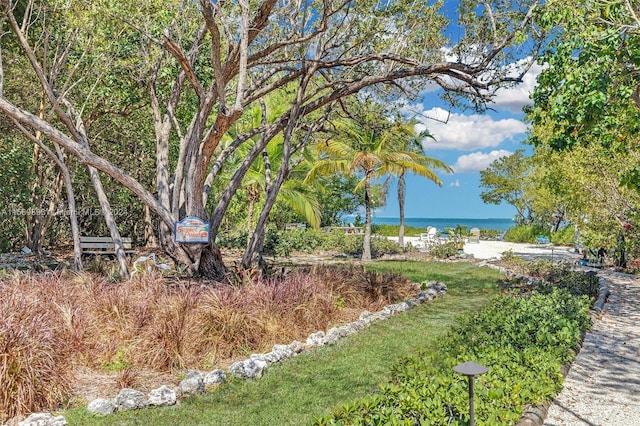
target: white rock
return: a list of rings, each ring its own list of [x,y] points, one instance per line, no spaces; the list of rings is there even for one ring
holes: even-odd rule
[[[239,361],[232,364],[229,369],[230,374],[234,375],[235,377],[242,378],[258,378],[262,377],[264,370],[267,368],[268,364],[267,362],[259,359],[247,359],[249,360]]]
[[[164,385],[159,388],[153,390],[149,392],[148,397],[148,404],[152,406],[168,406],[176,404],[177,400],[177,393],[165,385]]]
[[[202,373],[194,370],[189,370],[184,380],[181,381],[180,386],[181,389],[184,394],[199,394],[204,393],[205,389],[204,377]]]
[[[143,408],[148,405],[145,394],[137,390],[128,388],[125,388],[120,390],[119,394],[115,397],[115,405],[118,410],[133,410]]]
[[[220,369],[216,369],[204,375],[204,382],[205,386],[216,385],[224,384],[226,381],[226,375],[224,371]]]
[[[271,352],[276,360],[275,362],[281,361],[281,360],[290,358],[294,356],[294,352],[292,348],[288,345],[274,345]]]
[[[326,343],[325,338],[325,334],[323,331],[319,331],[315,333],[313,333],[307,338],[306,343],[309,346],[315,347],[316,346],[321,346],[325,344]]]
[[[63,426],[67,425],[67,421],[62,416],[58,416],[54,417],[51,413],[34,413],[24,420],[19,422],[19,426]]]
[[[88,412],[95,414],[107,415],[111,414],[115,412],[116,408],[115,404],[111,400],[99,398],[90,402],[87,407]]]

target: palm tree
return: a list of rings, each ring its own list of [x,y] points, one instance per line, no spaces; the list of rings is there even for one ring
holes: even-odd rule
[[[404,151],[416,154],[415,161],[424,167],[417,171],[411,170],[400,163],[388,163],[386,173],[398,177],[397,195],[399,207],[399,217],[400,221],[398,241],[401,247],[404,247],[404,214],[405,206],[406,184],[405,178],[407,172],[411,171],[434,182],[439,186],[442,186],[442,182],[432,169],[438,169],[449,173],[453,171],[450,166],[440,160],[422,155],[424,151],[421,141],[427,138],[433,138],[433,136],[426,130],[418,134],[415,131],[415,122],[409,122],[396,124],[391,130],[394,137],[395,148],[399,151]]]
[[[365,229],[362,258],[363,262],[371,260],[371,187],[373,180],[391,174],[396,174],[400,170],[412,172],[426,177],[435,176],[431,170],[425,165],[425,156],[405,149],[399,149],[397,135],[392,129],[380,130],[352,121],[341,121],[336,124],[337,135],[326,142],[318,143],[319,159],[311,168],[305,180],[307,182],[321,176],[336,174],[352,174],[356,173],[363,177],[354,190],[364,189],[365,195]]]
[[[274,143],[270,143],[263,153],[263,158],[254,162],[243,181],[242,187],[246,189],[249,203],[247,213],[247,230],[249,238],[254,230],[254,213],[256,204],[260,202],[262,196],[267,190],[271,183],[270,170],[272,166],[278,167],[282,158],[282,146],[279,142],[281,138],[275,137]],[[301,183],[305,176],[300,176],[299,170],[293,169],[278,193],[277,200],[282,203],[305,220],[312,227],[317,229],[320,225],[320,219],[321,215],[318,201],[315,197],[315,194]]]

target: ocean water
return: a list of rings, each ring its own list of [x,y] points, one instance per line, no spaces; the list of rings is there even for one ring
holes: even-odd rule
[[[491,229],[505,231],[514,226],[513,220],[509,218],[495,218],[479,219],[457,218],[405,218],[405,226],[409,226],[422,228],[426,228],[429,226],[433,226],[442,231],[449,227],[454,228],[458,225],[466,226],[468,231],[474,227],[481,229]],[[399,225],[399,217],[372,217],[372,223],[377,224]],[[353,218],[349,218],[351,222]]]

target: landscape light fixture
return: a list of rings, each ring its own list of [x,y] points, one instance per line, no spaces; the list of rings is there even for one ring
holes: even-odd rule
[[[474,397],[473,384],[475,376],[487,373],[488,369],[485,367],[472,361],[468,361],[453,367],[454,372],[455,372],[468,377],[469,389],[469,402],[470,422],[470,426],[475,426],[474,415]]]

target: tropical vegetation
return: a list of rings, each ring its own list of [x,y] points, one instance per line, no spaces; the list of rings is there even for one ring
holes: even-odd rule
[[[191,2],[158,3],[153,1],[116,3],[37,0],[1,2],[2,46],[0,84],[0,115],[12,152],[33,153],[19,157],[16,171],[23,174],[34,195],[25,199],[17,190],[14,203],[31,213],[12,220],[27,231],[21,242],[38,251],[44,239],[74,242],[76,270],[83,269],[78,240],[81,234],[110,235],[114,241],[121,277],[129,275],[121,235],[131,236],[138,242],[156,244],[188,274],[224,280],[229,267],[222,256],[216,238],[232,222],[251,228],[242,262],[244,268],[259,264],[270,217],[286,209],[284,195],[314,145],[334,137],[341,118],[371,103],[389,104],[400,97],[413,97],[436,85],[449,103],[484,110],[496,88],[519,80],[505,65],[543,42],[534,17],[541,0],[530,0],[519,4],[497,1],[485,2],[479,10],[474,1],[460,0],[458,14],[464,29],[451,41],[446,36],[449,23],[440,1],[417,4],[401,0],[382,5],[365,2],[347,3],[279,3],[272,0],[257,3]],[[186,217],[199,217],[210,223],[210,244],[186,245],[173,241],[173,224]],[[315,209],[309,198],[303,217]],[[88,209],[97,214],[87,219],[82,209]],[[525,74],[528,65],[523,62],[519,74]]]
[[[468,421],[460,380],[451,377],[450,367],[470,357],[495,367],[482,380],[480,399],[485,424],[513,423],[525,405],[549,399],[559,387],[559,366],[569,360],[587,325],[594,285],[562,270],[563,281],[502,283],[509,294],[489,303],[497,272],[479,272],[470,264],[372,263],[363,268],[292,271],[286,265],[277,270],[266,263],[297,251],[334,250],[368,261],[380,254],[403,251],[405,176],[413,172],[440,186],[439,174],[452,170],[422,150],[428,132],[416,133],[416,122],[403,114],[402,103],[435,92],[451,107],[486,112],[499,88],[517,84],[536,61],[543,68],[525,116],[530,126],[525,148],[499,159],[481,173],[484,203],[513,205],[518,225],[503,238],[531,242],[540,236],[585,249],[606,248],[620,268],[640,253],[640,54],[639,0],[515,1],[458,0],[454,18],[445,1],[324,2],[209,2],[0,0],[0,194],[0,252],[30,249],[35,255],[68,244],[74,270],[36,275],[1,271],[0,282],[0,419],[71,402],[69,380],[78,366],[116,373],[120,386],[134,384],[145,367],[167,374],[190,367],[208,367],[356,316],[362,311],[404,298],[416,288],[398,271],[411,275],[414,282],[444,277],[454,282],[447,297],[419,311],[417,320],[407,317],[344,345],[355,369],[345,369],[345,375],[362,376],[362,366],[377,366],[350,403],[344,392],[309,402],[296,400],[296,409],[312,403],[317,423],[406,423],[463,424]],[[387,181],[397,178],[400,208],[399,245],[375,235],[370,210],[386,202]],[[150,272],[132,278],[122,236],[174,263],[174,271],[163,277]],[[109,235],[114,243],[116,265],[81,256],[80,235]],[[174,240],[174,224],[185,217],[198,217],[209,224],[209,242],[185,245]],[[338,225],[344,215],[365,212],[363,235],[322,232],[321,227]],[[504,260],[515,268],[542,278],[549,264],[527,265],[505,253]],[[234,383],[206,398],[242,394],[251,385]],[[455,242],[438,247],[437,255],[447,258],[459,248]],[[390,348],[407,355],[389,371]],[[292,377],[284,388],[286,398],[300,390]],[[456,321],[454,314],[484,306],[480,312]],[[417,341],[427,322],[431,333],[427,342]],[[336,353],[340,346],[292,363]],[[326,373],[316,367],[304,367],[312,378]],[[460,241],[466,232],[459,227],[450,233]],[[323,359],[336,372],[346,367]],[[349,377],[343,381],[348,394],[353,383]],[[223,248],[239,249],[232,258]]]

